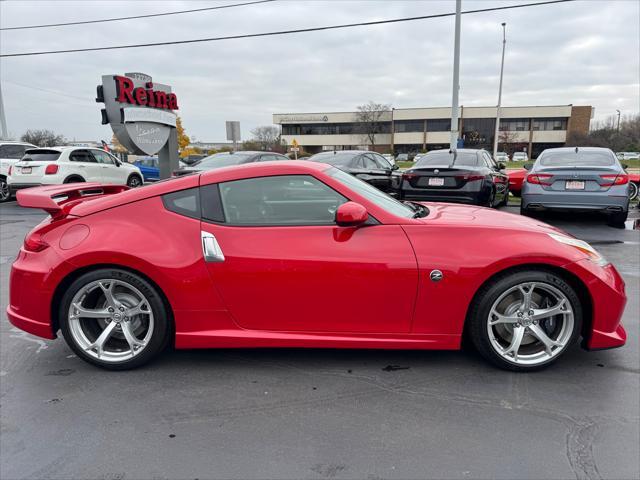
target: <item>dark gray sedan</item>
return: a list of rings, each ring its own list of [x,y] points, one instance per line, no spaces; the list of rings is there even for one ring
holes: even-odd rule
[[[252,151],[239,151],[235,152],[223,152],[214,154],[204,158],[194,163],[187,167],[174,171],[172,175],[178,176],[229,166],[255,162],[273,161],[290,160],[285,156],[274,152]]]
[[[527,215],[534,211],[557,210],[578,212],[583,211],[593,211],[605,213],[611,226],[622,227],[628,216],[629,202],[629,177],[612,151],[606,148],[592,147],[570,147],[543,150],[523,182],[522,193],[521,213]]]

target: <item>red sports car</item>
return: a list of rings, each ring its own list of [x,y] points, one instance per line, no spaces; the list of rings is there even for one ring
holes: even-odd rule
[[[509,170],[507,172],[509,184],[509,191],[515,196],[520,196],[524,179],[528,172],[524,167],[519,169],[515,169]]]
[[[158,355],[169,342],[177,348],[306,347],[408,349],[458,349],[466,336],[489,361],[509,370],[534,370],[553,363],[581,336],[585,349],[622,347],[627,336],[620,322],[626,299],[623,281],[615,268],[586,243],[535,220],[480,207],[431,203],[402,203],[348,174],[326,164],[296,161],[247,164],[187,176],[136,189],[95,184],[70,184],[29,189],[18,192],[20,206],[45,209],[51,215],[28,234],[11,271],[9,318],[14,325],[33,334],[52,340],[60,330],[71,348],[84,360],[112,370],[136,367]]]

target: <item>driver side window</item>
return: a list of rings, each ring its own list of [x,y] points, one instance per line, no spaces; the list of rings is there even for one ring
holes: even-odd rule
[[[92,152],[93,156],[97,159],[98,163],[105,164],[114,165],[115,163],[113,158],[107,153],[103,151],[97,150],[92,150]]]
[[[87,150],[75,150],[69,154],[69,160],[73,162],[93,163],[97,163],[96,160],[91,153]]]
[[[226,223],[234,225],[270,226],[317,225],[335,225],[335,212],[340,205],[349,200],[314,177],[306,175],[286,175],[238,180],[219,184],[220,199]]]

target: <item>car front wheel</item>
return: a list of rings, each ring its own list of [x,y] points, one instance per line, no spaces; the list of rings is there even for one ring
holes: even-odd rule
[[[562,278],[554,273],[541,270],[528,270],[505,275],[494,280],[484,287],[478,293],[470,311],[468,330],[472,342],[483,357],[503,369],[515,371],[529,371],[541,369],[553,363],[575,342],[581,330],[582,308],[579,298],[573,288]]]
[[[4,177],[0,177],[0,203],[8,201],[11,197],[10,187],[9,186],[7,181]]]
[[[80,357],[90,363],[110,370],[123,370],[137,367],[151,360],[167,345],[170,329],[165,306],[157,290],[139,275],[119,269],[100,269],[82,275],[72,283],[64,294],[60,304],[59,317],[61,331],[71,349]]]
[[[130,188],[136,188],[141,186],[143,182],[141,178],[137,175],[132,175],[128,178],[127,182],[127,186]]]

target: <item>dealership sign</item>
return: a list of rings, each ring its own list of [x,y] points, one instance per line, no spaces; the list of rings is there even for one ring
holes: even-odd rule
[[[176,128],[176,115],[173,111],[179,109],[177,96],[171,92],[171,86],[154,83],[149,75],[138,73],[128,73],[124,75],[102,75],[102,84],[97,87],[97,102],[104,102],[105,107],[102,111],[102,123],[111,125],[113,132],[120,143],[132,153],[152,155],[158,153],[167,142],[172,129]]]

